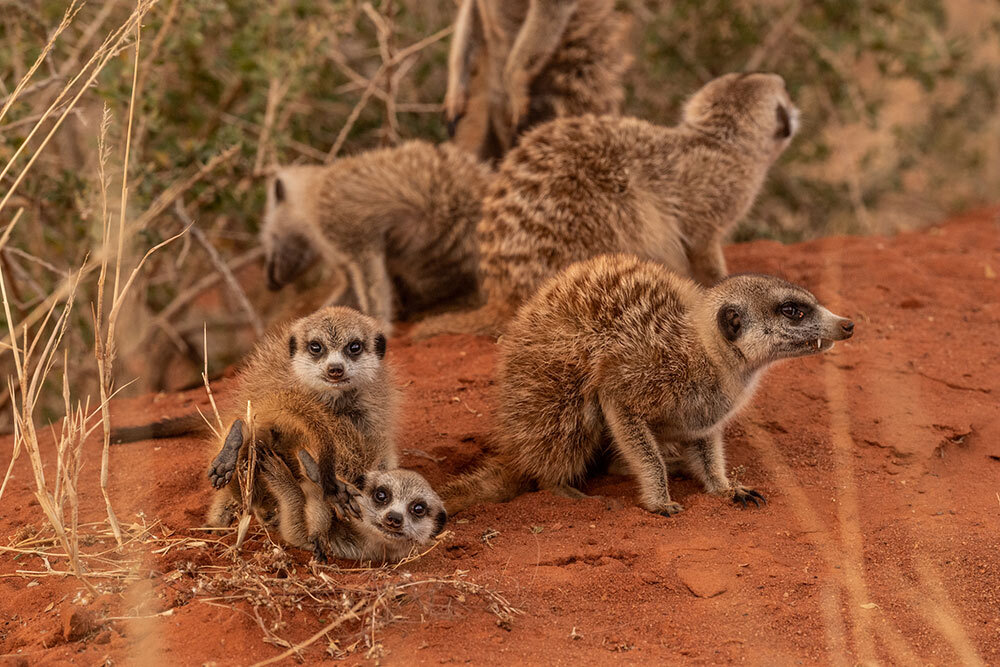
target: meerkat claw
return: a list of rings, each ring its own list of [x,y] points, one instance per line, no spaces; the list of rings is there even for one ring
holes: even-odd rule
[[[758,508],[763,504],[767,503],[766,498],[758,492],[752,489],[738,488],[733,492],[733,502],[741,504],[744,509],[748,507],[748,503],[751,502]]]
[[[684,511],[684,507],[678,503],[674,502],[670,502],[663,507],[655,511],[654,513],[659,514],[663,516],[670,517]]]

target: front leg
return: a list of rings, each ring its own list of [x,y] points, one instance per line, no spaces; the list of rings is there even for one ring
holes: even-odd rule
[[[745,508],[750,501],[756,506],[767,501],[759,492],[731,483],[725,472],[725,456],[721,430],[703,438],[699,438],[685,442],[685,453],[689,471],[702,482],[706,490],[710,493],[731,498],[734,503],[740,503]]]
[[[688,249],[688,258],[690,265],[692,278],[704,286],[713,286],[727,276],[727,267],[722,248],[721,238],[714,238],[699,246]]]
[[[612,433],[613,444],[639,483],[640,489],[640,506],[651,512],[670,516],[684,510],[681,505],[671,500],[668,487],[668,471],[655,438],[644,420],[617,402],[601,397],[600,403],[605,417]]]
[[[359,307],[360,311],[385,323],[387,327],[391,325],[393,314],[393,289],[386,265],[384,252],[380,250],[363,251],[356,261],[348,262],[346,266]]]
[[[222,447],[211,463],[208,473],[213,488],[220,489],[229,484],[235,472],[240,452],[244,443],[244,425],[242,419],[236,419],[233,423],[230,430],[225,439]]]

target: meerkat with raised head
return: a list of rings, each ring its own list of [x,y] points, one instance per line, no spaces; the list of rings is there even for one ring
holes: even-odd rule
[[[279,168],[269,181],[261,238],[265,250],[269,288],[276,291],[294,279],[318,259],[346,269],[358,309],[389,324],[393,319],[397,301],[406,317],[445,302],[477,294],[475,226],[481,217],[481,203],[492,171],[461,149],[449,145],[437,146],[421,141],[410,141],[398,146],[342,158],[327,166],[290,166]]]
[[[458,10],[449,56],[448,84],[445,100],[445,114],[449,132],[457,144],[486,160],[502,157],[517,141],[518,135],[537,124],[554,118],[592,113],[618,113],[624,98],[623,75],[630,61],[626,46],[629,23],[625,15],[615,11],[613,0],[464,0]]]
[[[357,496],[358,514],[355,519],[335,520],[328,502],[324,502],[318,466],[306,452],[300,459],[309,479],[304,482],[291,471],[283,457],[271,452],[264,452],[259,465],[262,479],[276,500],[279,529],[283,539],[291,545],[312,549],[319,559],[334,558],[387,562],[397,561],[409,555],[415,547],[429,544],[443,530],[447,517],[443,502],[423,477],[415,472],[401,469],[372,471],[355,480],[360,491]]]
[[[707,289],[657,263],[626,255],[605,255],[575,264],[545,284],[519,312],[499,342],[498,419],[494,457],[478,470],[459,478],[441,492],[450,516],[473,503],[505,501],[526,490],[538,487],[574,496],[590,465],[606,446],[624,462],[639,484],[640,507],[668,516],[684,509],[669,496],[667,459],[675,449],[706,490],[744,504],[763,500],[760,493],[730,482],[726,474],[723,435],[725,425],[751,397],[764,370],[777,360],[819,353],[852,336],[854,323],[827,310],[807,290],[775,277],[755,274],[732,275]]]
[[[534,130],[505,158],[483,205],[483,217],[477,228],[481,291],[486,303],[477,310],[446,314],[429,319],[413,332],[420,337],[449,332],[496,334],[524,300],[531,296],[542,282],[573,262],[605,253],[623,252],[654,260],[707,286],[727,275],[721,244],[730,230],[750,210],[771,165],[787,146],[797,130],[798,114],[779,75],[754,73],[723,75],[704,86],[687,101],[680,125],[667,128],[636,119],[589,116],[556,120]]]

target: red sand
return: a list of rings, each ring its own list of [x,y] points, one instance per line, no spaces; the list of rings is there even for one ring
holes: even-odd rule
[[[768,373],[751,405],[727,430],[731,466],[744,466],[743,481],[768,496],[766,508],[744,510],[704,494],[692,480],[676,480],[671,491],[687,510],[670,520],[636,508],[633,483],[626,477],[597,478],[586,490],[603,498],[573,501],[542,493],[527,494],[508,504],[477,507],[449,522],[450,536],[429,555],[403,568],[419,579],[468,571],[467,578],[501,593],[523,613],[503,628],[480,597],[451,595],[447,606],[400,605],[401,619],[377,632],[383,662],[582,663],[667,661],[781,663],[1000,663],[1000,283],[1000,232],[994,211],[895,238],[832,238],[790,246],[759,241],[727,248],[731,271],[772,272],[811,288],[830,309],[858,320],[856,337],[823,356],[785,362]],[[245,664],[277,655],[250,616],[189,599],[169,577],[193,551],[151,559],[149,579],[84,607],[72,603],[81,587],[71,578],[0,577],[0,652],[16,662],[145,662]],[[404,337],[390,342],[390,355],[407,387],[401,461],[438,484],[477,461],[491,423],[493,344],[483,338],[445,337],[415,344]],[[188,440],[115,446],[112,455],[112,497],[123,521],[132,522],[138,510],[182,535],[195,533],[209,499],[204,445]],[[0,532],[10,537],[24,523],[42,524],[28,461],[22,456],[6,494]],[[121,424],[181,413],[206,402],[198,391],[118,402],[113,413]],[[83,475],[83,521],[101,520],[103,507],[96,486],[99,443],[91,442]],[[309,610],[285,616],[293,642],[322,627]],[[44,568],[38,556],[13,557],[0,553],[0,575]],[[101,621],[101,617],[156,613],[175,605],[174,614],[141,621]],[[322,659],[322,641],[305,651],[308,659]],[[9,437],[2,445],[5,461],[12,450]]]

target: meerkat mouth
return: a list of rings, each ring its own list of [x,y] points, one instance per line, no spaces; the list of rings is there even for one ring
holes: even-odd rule
[[[828,350],[833,347],[834,343],[832,339],[819,338],[808,342],[807,346],[817,351],[824,351]]]
[[[386,536],[392,539],[398,540],[402,540],[406,539],[405,532],[391,529],[383,525],[378,525],[379,530]]]

